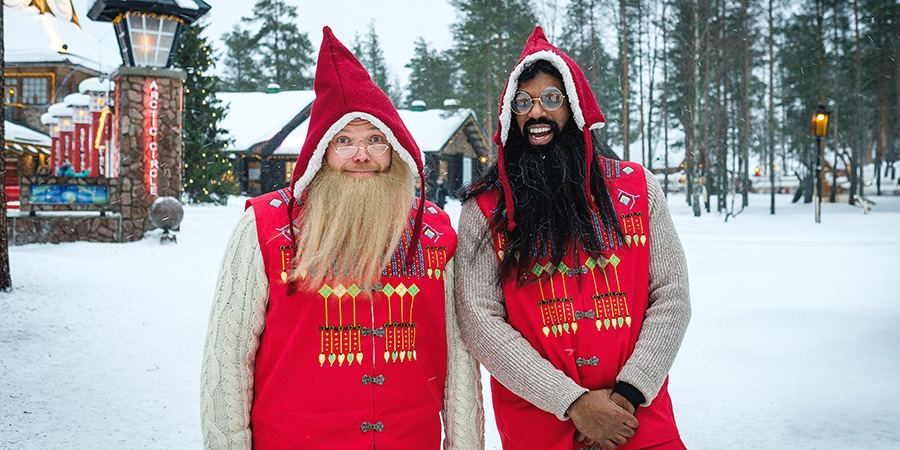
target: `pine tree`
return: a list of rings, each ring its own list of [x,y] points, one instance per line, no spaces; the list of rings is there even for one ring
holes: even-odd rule
[[[392,78],[386,62],[384,56],[377,33],[375,29],[375,25],[374,20],[369,22],[369,28],[365,38],[361,38],[357,35],[354,39],[352,50],[354,54],[370,75],[373,81],[389,98],[395,105],[399,105],[402,95],[401,91],[398,86],[399,82]]]
[[[206,37],[200,35],[206,27],[195,23],[184,33],[175,57],[175,64],[187,72],[184,87],[183,144],[184,169],[182,178],[185,192],[192,202],[224,202],[228,195],[237,195],[238,187],[234,180],[233,171],[227,152],[228,142],[222,138],[218,124],[223,117],[226,110],[215,97],[218,87],[218,80],[207,73],[214,64],[213,52]]]
[[[618,63],[607,51],[601,39],[603,29],[600,19],[602,15],[600,8],[602,3],[598,0],[572,0],[567,7],[559,47],[581,67],[604,115],[610,123],[618,123],[622,113],[622,100],[617,71]],[[615,142],[621,142],[622,136],[620,126],[606,127],[602,134],[603,138]]]
[[[537,22],[527,0],[452,0],[452,4],[459,12],[460,21],[451,26],[456,42],[453,54],[460,67],[460,96],[461,106],[471,108],[478,114],[486,136],[492,136],[499,106],[498,102],[513,66],[518,60],[527,39]]]
[[[456,83],[457,69],[452,59],[447,55],[430,48],[424,38],[419,37],[415,43],[414,56],[406,66],[412,71],[409,78],[407,106],[413,101],[420,100],[425,102],[427,108],[442,108],[445,99],[455,99],[457,95]]]
[[[258,49],[251,33],[236,26],[233,30],[222,37],[227,48],[224,71],[224,88],[231,91],[245,92],[262,90],[267,83],[259,64],[252,58]]]
[[[314,63],[312,56],[313,48],[307,33],[301,33],[294,21],[298,16],[296,6],[288,6],[284,0],[258,0],[254,6],[252,17],[240,19],[246,24],[259,26],[258,31],[252,35],[251,41],[257,46],[256,50],[261,56],[259,63],[264,67],[264,75],[268,77],[268,81],[275,82],[285,89],[312,89],[312,77],[308,75]]]

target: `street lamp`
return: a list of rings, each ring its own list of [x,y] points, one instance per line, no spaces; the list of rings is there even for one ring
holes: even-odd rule
[[[174,58],[174,51],[178,43],[178,39],[183,30],[209,10],[210,6],[202,0],[97,0],[87,14],[91,20],[113,22],[123,60],[125,66],[165,68],[170,67]]]
[[[826,136],[829,112],[825,110],[825,106],[820,103],[812,119],[811,126],[811,134],[815,136],[817,145],[815,169],[816,173],[815,200],[815,223],[821,223],[821,199],[823,190],[822,169],[822,163],[823,159],[822,150],[822,137]]]

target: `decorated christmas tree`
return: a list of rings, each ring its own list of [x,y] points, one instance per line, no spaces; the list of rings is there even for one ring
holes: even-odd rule
[[[183,181],[186,198],[192,202],[215,202],[224,203],[229,195],[238,194],[238,186],[234,178],[232,163],[227,152],[229,144],[218,124],[223,117],[226,109],[215,97],[220,80],[208,73],[216,61],[206,37],[200,35],[206,27],[194,23],[183,35],[175,59],[175,65],[185,70],[183,130]]]

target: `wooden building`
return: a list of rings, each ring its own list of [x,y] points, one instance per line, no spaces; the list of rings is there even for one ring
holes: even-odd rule
[[[107,23],[99,23],[86,19],[79,20],[69,0],[63,0],[50,3],[29,1],[4,2],[4,47],[3,96],[6,120],[37,130],[46,129],[40,119],[50,105],[62,101],[67,95],[79,92],[78,87],[83,80],[109,73],[121,64],[121,57],[115,39]],[[101,40],[94,36],[108,36]]]
[[[295,163],[307,135],[309,114],[315,95],[313,91],[280,91],[273,85],[266,93],[220,93],[216,96],[229,108],[220,126],[234,141],[231,152],[235,163],[235,177],[240,181],[241,191],[247,195],[254,196],[288,186],[292,177]],[[490,162],[489,146],[477,124],[471,110],[465,109],[447,110],[436,109],[432,110],[399,110],[400,116],[425,155],[426,175],[431,190],[438,176],[444,178],[446,187],[451,194],[480,174]]]

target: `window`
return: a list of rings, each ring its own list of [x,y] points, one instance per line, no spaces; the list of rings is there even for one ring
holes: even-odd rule
[[[247,185],[248,191],[255,192],[261,192],[261,171],[262,165],[260,161],[248,161],[248,178]]]
[[[22,80],[22,94],[21,99],[24,104],[44,104],[48,103],[48,79],[44,77],[24,77]]]
[[[18,86],[18,79],[14,77],[4,77],[4,93],[5,101],[6,105],[18,103],[18,97],[17,95],[19,91]]]
[[[292,178],[296,162],[297,161],[290,161],[285,163],[285,182],[290,182]]]

